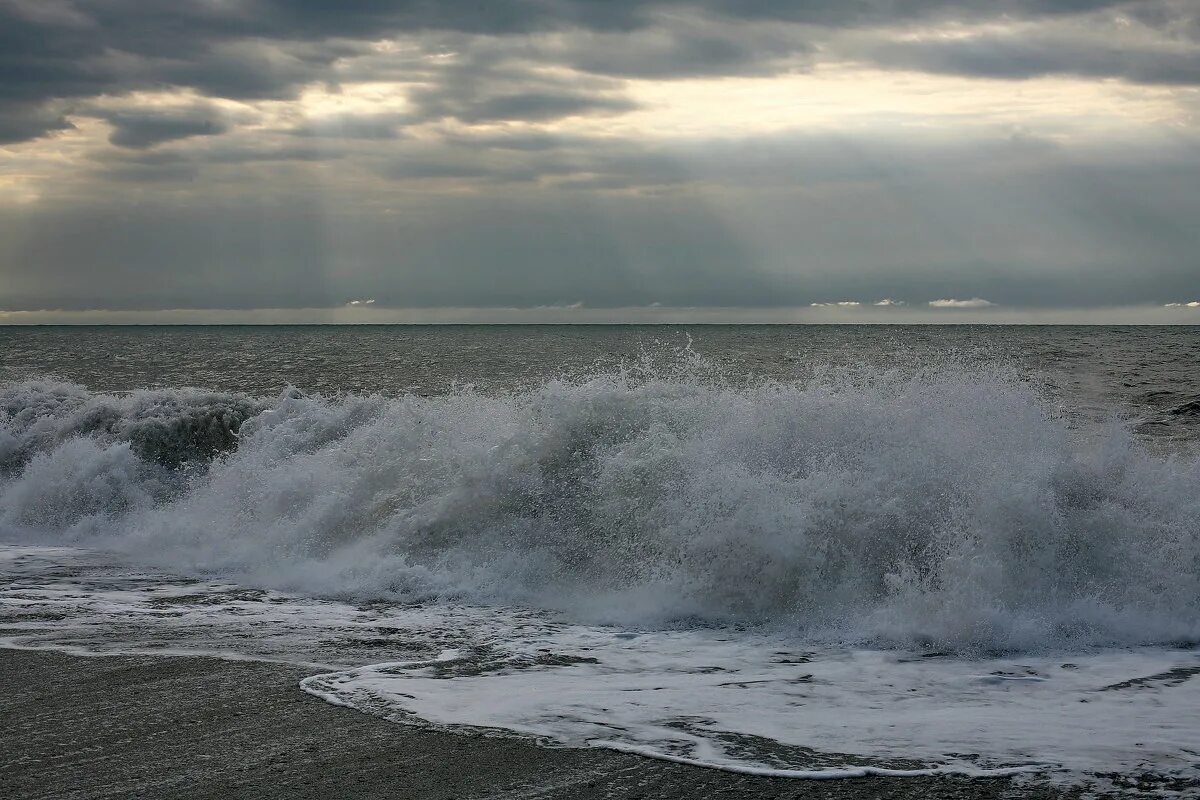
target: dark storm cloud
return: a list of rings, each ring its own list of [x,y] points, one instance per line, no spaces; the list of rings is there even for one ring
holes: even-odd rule
[[[1131,3],[1121,8],[1124,13],[1150,27],[1162,30],[1172,36],[1200,41],[1200,5],[1190,0],[1163,0],[1159,2],[1149,2]]]
[[[1006,115],[979,112],[929,94],[910,108],[874,103],[871,85],[823,118],[815,99],[799,96],[810,81],[779,81],[777,97],[730,100],[739,109],[797,101],[823,120],[804,132],[756,133],[757,120],[727,120],[724,107],[697,108],[692,94],[628,120],[562,124],[608,136],[552,131],[547,122],[628,113],[662,91],[629,81],[769,75],[836,63],[834,79],[873,80],[862,66],[1008,79],[1063,75],[1169,86],[1200,85],[1200,7],[1192,0],[650,0],[344,0],[0,0],[0,145],[31,140],[79,125],[68,145],[1,153],[0,309],[335,307],[352,297],[377,299],[379,306],[636,305],[777,307],[887,297],[921,307],[936,298],[983,298],[1005,307],[1079,307],[1192,298],[1200,239],[1200,157],[1190,122],[1157,128],[1187,93],[1123,90],[1132,103],[1108,116],[1083,94],[1079,120],[1070,120],[1073,87],[1054,86]],[[991,125],[1026,110],[1031,133],[1010,136]],[[329,90],[295,104],[225,102],[291,99],[312,84]],[[721,103],[718,81],[684,88]],[[942,22],[963,22],[954,39],[938,36]],[[707,113],[728,136],[702,134]],[[1040,118],[1038,109],[1061,98],[1066,106]]]
[[[31,103],[10,102],[0,104],[0,145],[25,141],[38,138],[49,133],[71,129],[75,126],[68,121],[62,113],[39,104]]]
[[[236,100],[285,99],[294,97],[303,85],[326,78],[329,66],[339,55],[340,48],[324,48],[317,46],[297,46],[289,43],[223,42],[214,45],[203,57],[188,61],[158,60],[144,64],[138,73],[127,75],[125,79],[137,86],[165,84],[193,89],[205,95]]]
[[[735,26],[724,20],[673,20],[671,27],[659,27],[621,34],[597,34],[575,37],[559,48],[542,54],[545,59],[565,63],[576,69],[600,75],[636,78],[663,79],[703,76],[725,76],[770,73],[779,71],[779,59],[799,59],[814,51],[810,43],[761,25],[751,27]]]
[[[113,129],[108,141],[120,147],[135,149],[143,149],[167,142],[195,137],[218,135],[228,130],[229,126],[216,109],[205,105],[178,110],[102,112],[101,116],[111,124]]]
[[[63,118],[47,111],[49,103],[172,86],[190,88],[218,98],[280,98],[293,96],[300,86],[321,79],[335,59],[362,51],[364,45],[334,40],[340,29],[335,25],[319,36],[294,19],[269,13],[259,17],[257,10],[272,11],[259,3],[137,2],[130,0],[87,0],[55,2],[48,0],[0,0],[0,117],[11,131],[26,129],[34,135],[63,128]]]
[[[865,51],[865,57],[883,66],[988,78],[1023,79],[1058,74],[1097,78],[1121,78],[1134,83],[1200,85],[1200,48],[1173,52],[1159,48],[1133,47],[1079,38],[1055,38],[1024,34],[1020,36],[978,36],[949,41],[903,42],[879,42]]]
[[[768,73],[812,51],[808,35],[764,30],[762,24],[785,22],[814,26],[811,37],[827,36],[830,29],[898,25],[927,20],[1058,18],[1101,12],[1125,13],[1175,36],[1197,36],[1200,15],[1191,3],[1168,0],[971,0],[962,3],[939,0],[625,0],[344,0],[247,0],[217,3],[188,0],[0,0],[0,137],[12,143],[68,128],[66,102],[145,89],[184,87],[212,97],[248,99],[293,97],[307,83],[338,80],[335,61],[368,54],[370,41],[428,31],[490,40],[493,60],[472,60],[473,75],[483,81],[504,53],[610,76],[664,78],[703,75]],[[1143,82],[1196,83],[1196,54],[1139,52],[1105,45],[1101,35],[1062,46],[986,40],[905,44],[868,49],[866,56],[886,65],[1004,77],[1057,73],[1120,77]],[[510,119],[527,112],[530,119],[625,108],[621,100],[602,92],[595,99],[548,92],[540,86],[516,86],[476,97],[478,110],[430,102],[430,113],[444,112],[464,120]],[[571,33],[555,47],[531,48],[502,37],[548,31]],[[433,82],[462,80],[451,71]],[[434,87],[430,92],[451,95],[457,90]]]

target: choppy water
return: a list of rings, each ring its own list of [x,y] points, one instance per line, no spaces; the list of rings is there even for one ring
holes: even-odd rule
[[[1200,329],[1189,328],[802,327],[1,329],[0,533],[4,539],[0,634],[8,645],[95,651],[207,652],[302,662],[333,671],[305,682],[320,697],[410,723],[502,729],[574,746],[608,746],[731,769],[801,775],[1029,769],[1073,782],[1116,771],[1200,780]]]

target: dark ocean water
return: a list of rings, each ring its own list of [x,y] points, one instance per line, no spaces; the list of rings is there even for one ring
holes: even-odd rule
[[[533,387],[552,377],[584,375],[650,357],[668,362],[687,346],[730,380],[791,380],[807,377],[820,368],[856,366],[882,370],[950,362],[1006,365],[1050,388],[1068,407],[1093,417],[1113,413],[1146,419],[1145,431],[1187,436],[1200,422],[1200,326],[884,326],[244,326],[0,327],[0,382],[52,377],[103,392],[128,392],[136,389],[192,387],[265,396],[291,386],[313,393],[445,394],[467,384],[485,392]]]

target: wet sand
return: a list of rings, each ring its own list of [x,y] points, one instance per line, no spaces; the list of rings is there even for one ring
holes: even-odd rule
[[[850,798],[963,799],[1071,797],[1074,793],[1015,786],[1005,779],[928,778],[803,781],[746,777],[607,751],[549,748],[516,738],[432,732],[392,723],[323,702],[299,691],[297,683],[307,672],[281,665],[199,658],[80,657],[48,652],[0,650],[0,797],[10,800],[101,798],[384,798],[391,800],[543,799],[752,797],[845,800]]]

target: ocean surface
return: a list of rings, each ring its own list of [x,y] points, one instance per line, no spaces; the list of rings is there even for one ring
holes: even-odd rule
[[[804,778],[963,772],[1185,796],[1200,786],[1200,327],[798,326],[271,327],[0,327],[0,645],[84,653],[203,653],[310,665],[306,692],[405,724],[534,737],[551,746],[607,747],[729,770]]]

